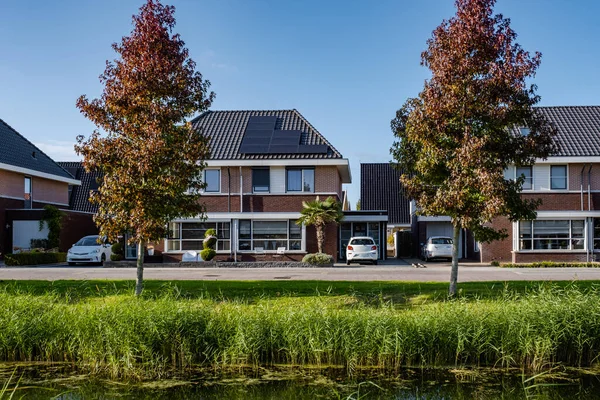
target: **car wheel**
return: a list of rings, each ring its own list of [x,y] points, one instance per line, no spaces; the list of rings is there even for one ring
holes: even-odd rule
[[[374,265],[378,265],[378,261],[375,260],[375,262],[374,260],[372,264]]]
[[[74,262],[68,262],[68,265],[70,266],[74,266],[77,264]]]
[[[101,266],[103,266],[103,265],[106,260],[106,256],[107,255],[103,254],[102,253],[101,260],[98,264]]]
[[[350,265],[350,261],[348,259],[346,262],[346,265],[350,266],[348,265]]]

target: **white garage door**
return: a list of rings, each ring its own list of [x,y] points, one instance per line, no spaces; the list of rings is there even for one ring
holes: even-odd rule
[[[447,222],[428,222],[426,231],[428,238],[432,236],[446,236],[452,238],[453,236],[453,227],[451,223]],[[463,249],[462,240],[462,234],[459,237],[459,258],[462,258]]]
[[[40,232],[39,227],[39,221],[13,221],[13,247],[18,247],[24,249],[29,249],[31,239],[47,239],[49,231],[46,224],[44,224],[44,227]]]

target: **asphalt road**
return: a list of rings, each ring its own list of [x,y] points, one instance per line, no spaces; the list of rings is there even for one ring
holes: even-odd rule
[[[375,266],[359,265],[348,266],[342,265],[331,268],[177,268],[146,268],[144,272],[145,279],[166,280],[290,280],[359,281],[431,281],[448,282],[451,268],[445,263],[429,263],[426,268],[414,268],[407,264],[402,265],[392,264]],[[466,264],[459,268],[459,282],[479,281],[558,280],[600,280],[600,268],[523,268],[513,269],[493,267],[476,264]],[[135,279],[136,273],[135,268],[70,267],[60,266],[28,267],[0,267],[0,280],[82,280],[105,279],[112,280]]]

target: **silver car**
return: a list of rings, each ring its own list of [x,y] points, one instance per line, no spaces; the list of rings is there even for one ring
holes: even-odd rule
[[[421,256],[423,260],[428,261],[435,258],[443,258],[452,259],[452,252],[453,242],[452,238],[448,237],[440,236],[432,236],[424,243],[422,247]]]
[[[372,237],[352,237],[349,241],[346,250],[346,263],[348,266],[352,262],[370,262],[374,265],[377,265],[378,255],[378,249]]]

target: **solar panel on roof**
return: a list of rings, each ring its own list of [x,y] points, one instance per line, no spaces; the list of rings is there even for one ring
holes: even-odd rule
[[[299,145],[298,148],[298,152],[304,154],[327,154],[328,150],[328,146],[326,145]]]
[[[243,145],[240,149],[240,153],[257,154],[268,154],[268,145]]]
[[[275,145],[271,144],[271,145],[268,152],[270,154],[294,154],[298,153],[298,145]]]

